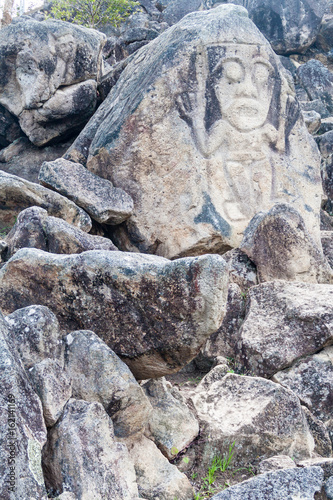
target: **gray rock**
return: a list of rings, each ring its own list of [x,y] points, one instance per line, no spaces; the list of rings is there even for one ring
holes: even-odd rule
[[[259,463],[258,468],[259,473],[262,474],[267,472],[271,472],[276,471],[282,469],[288,469],[296,467],[295,463],[289,456],[285,455],[279,455],[264,460]]]
[[[333,131],[329,131],[318,137],[316,140],[322,156],[325,159],[329,158],[332,155],[333,151]],[[333,78],[332,76],[332,80],[333,82]]]
[[[221,325],[226,301],[228,281],[227,265],[221,256],[213,255],[181,259],[171,262],[161,257],[119,252],[91,251],[69,256],[52,254],[33,249],[21,249],[0,269],[0,306],[8,313],[20,306],[38,302],[49,306],[57,316],[62,327],[69,331],[83,328],[92,329],[126,362],[137,378],[143,379],[160,376],[177,371],[194,358],[207,338]]]
[[[310,99],[311,100],[320,99],[325,106],[327,112],[325,117],[333,113],[333,76],[331,73],[320,61],[313,59],[298,67],[297,74],[298,78],[301,84],[305,89]]]
[[[327,232],[333,231],[333,217],[324,210],[321,210],[320,217],[321,221],[321,236],[325,236],[322,232],[328,231]],[[323,248],[324,254],[325,252],[325,242],[322,241]],[[325,255],[329,262],[329,258],[326,253]]]
[[[326,425],[326,426],[333,434],[333,420],[332,411],[333,389],[333,346],[324,349],[319,353],[300,360],[289,369],[279,372],[274,375],[273,380],[290,389],[298,396],[303,404],[308,407],[311,412]]]
[[[332,298],[333,290],[330,285],[323,285],[278,281],[264,283],[252,288],[248,295],[246,318],[241,328],[239,354],[242,364],[252,373],[269,377],[281,370],[288,367],[296,360],[314,353],[332,342],[333,338],[332,321]]]
[[[244,236],[240,247],[257,266],[258,279],[261,282],[279,279],[291,281],[301,281],[311,283],[331,283],[333,279],[333,273],[323,253],[321,246],[317,244],[309,233],[302,217],[292,206],[285,204],[277,204],[267,212],[259,212],[252,220],[244,232]]]
[[[321,239],[323,251],[326,258],[332,269],[333,267],[333,230],[328,230],[330,231],[321,231]]]
[[[311,111],[303,111],[302,114],[306,125],[309,132],[313,135],[317,133],[321,126],[321,115],[312,109]]]
[[[198,422],[193,414],[187,406],[184,399],[179,391],[164,379],[150,380],[142,386],[144,391],[148,398],[153,410],[149,418],[148,429],[149,433],[145,435],[151,438],[166,457],[171,461],[181,451],[185,449],[197,436],[199,432],[199,426]]]
[[[205,7],[206,2],[202,0],[171,0],[166,2],[163,0],[160,2],[160,6],[164,9],[161,18],[163,22],[167,22],[169,25],[173,25],[182,19],[186,15],[192,12],[200,10]]]
[[[34,145],[25,137],[21,137],[0,151],[0,166],[1,170],[8,173],[38,184],[38,177],[41,165],[45,161],[52,161],[62,156],[70,146],[74,139],[68,141],[43,147],[38,147]]]
[[[323,19],[321,24],[319,33],[316,40],[316,45],[318,45],[326,52],[330,51],[332,49],[333,45],[333,19],[332,15],[328,15]]]
[[[323,470],[319,467],[309,467],[302,469],[295,468],[266,473],[250,479],[239,484],[233,486],[211,497],[211,500],[252,500],[256,499],[265,500],[290,500],[298,498],[305,500],[315,500],[315,492],[320,492],[323,484]]]
[[[5,147],[20,137],[21,133],[17,118],[10,113],[7,109],[0,105],[0,149]]]
[[[42,165],[39,176],[39,180],[43,185],[56,191],[70,199],[87,212],[95,220],[101,223],[114,224],[119,224],[128,218],[132,214],[133,208],[133,200],[124,190],[114,187],[112,183],[93,174],[80,164],[71,162],[64,159],[59,159],[52,162],[46,162]]]
[[[299,461],[297,465],[300,467],[307,467],[316,466],[321,467],[324,473],[324,480],[325,480],[333,476],[333,458],[327,458],[317,457],[319,458],[314,458],[308,459],[301,461]]]
[[[300,91],[299,89],[299,92],[297,92],[300,103],[301,109],[304,111],[314,111],[318,113],[321,117],[323,119],[324,119],[329,116],[329,113],[326,106],[324,102],[319,98],[313,100],[309,100],[305,101],[305,97],[306,98],[308,99],[308,95],[306,91],[302,86]]]
[[[237,248],[229,251],[223,254],[223,258],[226,260],[229,265],[229,279],[231,283],[237,284],[240,288],[242,292],[246,294],[249,288],[258,284],[257,273],[256,267],[252,261],[248,257],[244,252]]]
[[[170,464],[166,457],[165,458],[152,441],[143,436],[140,438],[129,438],[124,440],[128,449],[130,457],[134,464],[140,497],[150,500],[158,499],[161,500],[172,500],[176,498],[179,500],[193,500],[193,489],[187,477],[179,471],[175,465]]]
[[[113,251],[117,249],[113,243],[108,239],[100,236],[88,234],[87,233],[57,217],[48,216],[47,211],[39,207],[30,207],[21,212],[18,216],[17,221],[12,229],[6,237],[7,246],[7,251],[5,256],[7,260],[17,252],[21,248],[34,248],[57,254],[75,254],[90,250],[106,250]]]
[[[46,359],[36,364],[28,372],[29,377],[33,384],[34,388],[42,403],[45,423],[47,427],[51,427],[56,423],[63,411],[65,405],[72,395],[71,381],[66,375],[62,367],[55,361],[50,359]]]
[[[0,57],[4,65],[2,69],[3,78],[0,83],[0,104],[18,117],[22,128],[32,141],[39,146],[53,139],[73,132],[75,128],[84,123],[94,110],[96,99],[96,81],[100,71],[102,46],[105,42],[105,35],[96,31],[60,21],[50,20],[38,22],[32,19],[24,19],[1,30],[0,39]]]
[[[250,17],[272,45],[273,49],[279,54],[299,53],[304,51],[315,41],[319,31],[322,19],[327,9],[327,0],[280,0],[277,2],[273,0],[253,0],[249,2],[244,2],[244,0],[221,0],[225,2],[244,5],[248,9]]]
[[[91,220],[87,213],[77,206],[71,201],[57,193],[37,184],[25,180],[13,175],[0,171],[0,203],[2,208],[0,214],[0,228],[13,226],[19,213],[26,208],[33,206],[40,206],[48,211],[48,214],[57,217],[62,218],[67,222],[74,225],[87,232],[91,229]]]
[[[220,5],[216,9],[191,13],[135,54],[106,99],[66,154],[66,158],[86,164],[88,169],[129,193],[134,200],[135,210],[131,218],[113,231],[114,243],[122,250],[156,254],[171,258],[208,253],[220,253],[239,247],[244,229],[259,210],[268,210],[277,202],[291,203],[301,214],[311,235],[319,243],[319,219],[321,187],[319,151],[306,129],[289,77],[264,37],[249,19],[243,6]]]
[[[3,317],[0,312],[0,382],[1,386],[0,397],[1,410],[0,415],[0,497],[4,500],[11,500],[33,498],[46,500],[46,493],[41,465],[41,450],[46,441],[46,428],[44,423],[41,403],[33,389],[20,362],[19,358],[15,350],[6,343],[7,327]]]
[[[328,457],[332,456],[332,442],[328,430],[322,421],[321,421],[313,415],[307,407],[302,406],[303,413],[304,413],[311,433],[314,439],[315,446],[314,453],[320,456],[324,457]]]
[[[43,451],[43,464],[45,472],[45,479],[49,490],[54,495],[64,492],[73,492],[79,499],[124,500],[131,500],[138,495],[134,469],[125,446],[115,442],[111,420],[100,403],[89,403],[84,401],[70,399],[61,418],[54,427],[50,430],[48,442]]]
[[[72,379],[73,389],[73,397],[91,402],[95,401],[101,403],[113,421],[115,436],[123,437],[142,432],[147,424],[152,409],[148,400],[143,391],[128,368],[108,346],[92,332],[86,331],[77,331],[69,334],[65,339],[67,346],[65,355],[66,359],[66,370]]]
[[[269,458],[278,454],[290,455],[301,458],[306,458],[310,457],[314,447],[314,442],[310,432],[298,398],[291,391],[280,386],[271,381],[256,377],[248,377],[229,373],[224,376],[222,372],[220,377],[216,377],[209,386],[201,381],[191,398],[197,413],[200,423],[202,443],[202,464],[210,465],[214,455],[223,455],[227,453],[230,446],[234,443],[234,450],[233,463],[242,464],[250,463],[253,457]],[[211,371],[218,371],[218,366]]]
[[[325,484],[325,492],[327,496],[328,500],[333,500],[333,477],[332,477],[328,479]]]
[[[44,306],[38,305],[15,310],[13,313],[5,317],[8,330],[8,335],[7,339],[10,346],[18,352],[24,367],[27,370],[37,363],[42,361],[47,358],[61,361],[62,353],[61,335],[58,320],[51,310]]]

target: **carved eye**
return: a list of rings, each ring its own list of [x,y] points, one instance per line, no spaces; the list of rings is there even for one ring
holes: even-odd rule
[[[267,64],[261,63],[257,63],[254,65],[253,72],[253,77],[254,81],[261,84],[265,84],[267,82],[270,75],[270,68]]]
[[[228,61],[223,65],[225,78],[226,77],[229,81],[230,83],[234,83],[239,82],[243,79],[244,75],[244,70],[241,64],[235,61]]]

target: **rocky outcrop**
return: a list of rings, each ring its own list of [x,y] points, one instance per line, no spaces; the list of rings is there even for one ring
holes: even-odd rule
[[[299,108],[280,62],[241,6],[221,5],[214,10],[192,13],[143,48],[130,61],[113,89],[65,156],[74,161],[87,162],[87,168],[132,195],[135,207],[132,217],[114,230],[115,243],[120,249],[154,253],[171,258],[213,252],[219,253],[239,246],[243,231],[258,210],[267,210],[278,201],[291,203],[303,217],[307,228],[319,244],[320,177],[318,152],[305,127]]]
[[[21,364],[16,351],[7,344],[7,327],[3,317],[0,312],[0,381],[1,385],[0,402],[2,410],[0,414],[0,438],[2,445],[0,449],[0,497],[4,500],[10,500],[18,498],[35,498],[46,500],[46,492],[41,465],[41,450],[46,441],[46,428],[44,423],[41,403],[33,389]]]
[[[222,257],[215,255],[181,259],[172,262],[160,257],[117,252],[92,251],[70,256],[52,254],[33,249],[20,249],[0,270],[0,306],[7,313],[26,305],[38,302],[49,307],[57,316],[61,325],[69,331],[82,328],[94,330],[129,366],[137,378],[142,379],[161,376],[174,372],[194,358],[207,338],[220,326],[223,318],[227,292],[228,274],[227,266]]]
[[[101,65],[101,50],[106,37],[101,33],[71,24],[53,20],[40,22],[30,19],[23,19],[1,30],[0,39],[0,56],[2,63],[2,78],[0,84],[0,104],[19,119],[21,128],[33,143],[40,146],[58,137],[71,134],[89,118],[95,109],[97,95],[96,88]]]
[[[136,381],[126,364],[122,362],[108,346],[92,332],[86,331],[77,331],[69,334],[65,340],[67,345],[65,354],[66,364],[66,370],[72,379],[73,397],[91,402],[95,401],[101,403],[113,421],[115,436],[120,437],[125,437],[142,432],[147,424],[152,408],[142,389]]]
[[[287,204],[277,204],[267,212],[260,212],[253,218],[244,232],[244,236],[240,247],[256,265],[259,281],[261,282],[279,279],[291,281],[300,281],[312,283],[333,283],[333,273],[323,253],[321,246],[317,246],[313,239],[307,230],[303,219],[297,211]]]
[[[228,452],[228,448],[234,444],[234,461],[239,464],[244,464],[256,457],[268,458],[277,454],[284,454],[304,458],[310,457],[314,447],[314,441],[309,429],[298,398],[290,390],[280,387],[273,382],[257,377],[247,377],[229,373],[221,377],[217,376],[208,387],[202,382],[198,385],[194,394],[191,398],[197,412],[201,426],[201,437],[203,437],[203,463],[210,465],[212,458],[216,455],[222,455]]]
[[[43,185],[56,191],[70,199],[87,212],[96,222],[111,224],[119,224],[131,216],[133,209],[133,201],[127,193],[121,189],[115,188],[112,183],[93,174],[81,165],[77,163],[70,162],[64,159],[59,159],[53,162],[46,162],[42,165],[39,176],[39,180]]]
[[[251,373],[269,377],[282,369],[288,367],[299,358],[309,355],[328,345],[333,343],[331,323],[332,319],[332,299],[333,289],[331,285],[321,285],[290,282],[277,281],[262,284],[252,288],[248,294],[247,315],[241,328],[239,346],[239,357],[242,363]]]
[[[47,210],[48,214],[54,216],[62,218],[67,222],[74,225],[87,232],[91,229],[91,220],[87,213],[76,205],[71,201],[57,193],[37,184],[25,180],[13,175],[0,171],[0,201],[1,205],[0,220],[0,228],[11,228],[14,224],[19,213],[26,208],[33,206],[39,206]]]
[[[297,71],[298,78],[302,86],[306,91],[311,101],[317,100],[318,98],[323,105],[326,113],[321,113],[323,118],[330,116],[333,112],[333,77],[331,73],[320,61],[315,60],[311,60],[300,66]]]
[[[268,472],[229,488],[213,496],[211,500],[251,500],[255,498],[262,500],[280,500],[283,498],[302,498],[302,500],[313,500],[317,498],[316,493],[320,493],[323,483],[323,470],[319,467],[308,467],[303,469],[294,468],[273,472]]]
[[[14,226],[6,237],[7,249],[4,256],[7,260],[15,254],[20,248],[34,248],[57,254],[75,254],[90,250],[106,250],[113,251],[117,249],[113,243],[109,239],[99,236],[89,234],[57,217],[48,216],[47,211],[40,207],[31,207],[22,211],[18,216],[17,221]]]
[[[43,465],[47,485],[55,495],[63,492],[72,492],[78,498],[85,500],[96,498],[103,500],[131,500],[138,495],[133,465],[129,459],[126,446],[115,442],[111,420],[100,403],[90,403],[80,400],[70,399],[61,418],[50,432],[47,444],[43,451]]]

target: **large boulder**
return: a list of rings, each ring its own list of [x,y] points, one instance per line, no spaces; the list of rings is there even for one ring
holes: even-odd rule
[[[20,22],[16,22],[1,30],[0,39],[1,76],[0,87],[0,104],[18,118],[22,129],[33,143],[40,146],[57,137],[72,133],[89,118],[95,109],[97,94],[97,80],[101,65],[101,51],[106,38],[102,33],[72,24],[54,20],[38,21],[23,18]]]
[[[256,377],[242,376],[230,373],[219,377],[218,366],[212,370],[218,372],[214,381],[210,376],[211,384],[207,387],[204,379],[197,387],[191,399],[197,412],[201,427],[202,449],[202,462],[209,465],[215,455],[223,455],[227,453],[230,446],[234,445],[234,462],[240,464],[251,463],[254,457],[268,458],[278,454],[290,455],[300,458],[309,458],[314,448],[314,441],[309,429],[298,398],[291,391],[280,386],[271,381]]]
[[[57,217],[62,218],[67,222],[74,225],[87,232],[91,229],[91,220],[87,213],[65,197],[51,190],[13,175],[0,171],[0,203],[1,207],[0,216],[0,228],[5,228],[12,227],[16,221],[16,218],[21,211],[32,206],[39,206],[47,210],[48,214]]]
[[[54,427],[50,430],[48,442],[43,451],[43,463],[46,482],[48,489],[53,495],[65,492],[73,492],[77,498],[83,500],[95,499],[108,500],[130,500],[138,496],[138,492],[133,464],[129,458],[126,446],[115,441],[112,423],[101,404],[71,399],[67,404],[61,418]]]
[[[129,366],[137,378],[143,379],[160,376],[177,371],[195,357],[205,341],[220,325],[223,319],[228,283],[228,269],[224,259],[216,254],[170,261],[161,257],[119,252],[90,251],[75,255],[57,255],[34,249],[20,249],[0,270],[0,305],[6,313],[36,302],[48,306],[57,316],[62,327],[67,330],[86,329],[95,331]]]
[[[19,248],[36,248],[53,253],[64,254],[62,253],[70,254],[79,253],[90,250],[107,250],[112,251],[117,249],[113,243],[108,239],[101,236],[89,234],[63,220],[58,217],[49,216],[46,210],[40,207],[31,207],[24,210],[18,215],[17,220],[14,226],[6,237],[7,249],[4,257],[8,260]]]
[[[304,64],[299,66],[297,73],[298,80],[307,93],[311,101],[318,99],[322,102],[325,112],[322,116],[325,118],[333,113],[333,75],[320,61],[312,59]]]
[[[326,346],[333,343],[333,331],[332,327],[333,315],[332,299],[333,295],[333,289],[332,285],[276,281],[261,284],[251,289],[248,296],[246,317],[240,331],[239,348],[239,356],[243,365],[252,373],[259,375],[270,377],[282,369],[289,367],[295,360],[314,353]]]
[[[303,217],[308,230],[319,244],[319,217],[321,189],[319,153],[304,124],[299,107],[282,65],[265,38],[249,19],[243,6],[221,5],[215,9],[190,14],[139,51],[127,65],[114,88],[66,154],[66,158],[86,164],[88,169],[128,192],[133,197],[135,209],[132,217],[114,230],[115,243],[120,249],[154,253],[171,258],[214,252],[220,253],[240,245],[243,231],[253,216],[260,210],[268,210],[278,201],[291,203]]]
[[[244,0],[221,0],[225,2],[243,5],[247,7],[250,17],[260,30],[270,42],[273,48],[278,54],[301,53],[314,43],[319,32],[322,19],[328,7],[327,0],[253,0],[244,2]]]
[[[66,364],[66,370],[72,379],[73,397],[91,402],[96,401],[101,403],[113,421],[114,430],[116,437],[124,437],[142,432],[147,424],[149,415],[152,409],[148,400],[143,391],[126,364],[121,361],[118,357],[97,335],[89,331],[78,331],[68,334],[65,340],[67,345],[65,354]]]
[[[296,468],[279,470],[279,471],[265,473],[233,486],[211,497],[211,500],[251,500],[255,499],[266,500],[275,500],[290,499],[315,500],[320,493],[323,483],[323,470],[319,467],[307,467],[302,469]]]
[[[275,374],[273,380],[290,389],[298,396],[303,404],[307,406],[312,413],[323,422],[330,431],[333,437],[333,417],[332,412],[333,390],[333,347],[331,346],[312,356],[310,356],[299,361],[290,368]]]
[[[35,498],[46,500],[46,492],[41,465],[41,452],[47,438],[41,403],[29,381],[15,349],[8,345],[6,341],[7,333],[7,327],[3,317],[0,312],[0,402],[1,408],[0,419],[0,499],[7,500]]]
[[[267,212],[260,212],[253,218],[244,232],[244,236],[240,247],[257,266],[258,277],[260,282],[269,281],[280,279],[291,281],[300,281],[312,283],[333,283],[333,273],[323,253],[321,246],[317,245],[305,227],[304,220],[294,208],[287,204],[277,204]]]

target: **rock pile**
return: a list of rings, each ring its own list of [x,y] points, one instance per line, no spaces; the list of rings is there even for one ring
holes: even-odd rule
[[[102,61],[104,34],[58,21],[37,21],[26,17],[0,31],[0,59],[3,69],[0,85],[0,166],[17,159],[15,175],[0,170],[0,349],[0,459],[0,498],[6,500],[185,500],[198,499],[255,500],[333,499],[333,312],[332,305],[333,219],[328,212],[332,206],[333,110],[332,76],[328,64],[305,59],[321,47],[322,61],[329,61],[330,15],[324,12],[328,2],[216,1],[140,0],[141,9],[106,42]],[[40,148],[54,140],[63,140],[84,127],[62,158],[56,147]],[[36,160],[30,180],[25,164],[28,142]],[[98,84],[103,101],[94,114]],[[20,173],[20,155],[25,156]],[[293,56],[279,58],[276,53]]]

